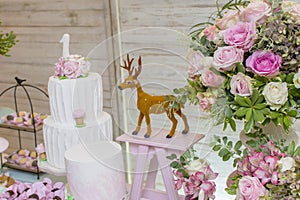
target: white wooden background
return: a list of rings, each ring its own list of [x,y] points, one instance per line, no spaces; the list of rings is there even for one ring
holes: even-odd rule
[[[33,84],[47,91],[48,77],[52,75],[54,70],[53,65],[62,54],[60,40],[63,33],[69,33],[71,37],[70,52],[90,56],[94,70],[103,74],[104,90],[104,110],[113,115],[115,122],[115,136],[134,127],[137,120],[137,113],[131,90],[122,92],[116,90],[116,86],[127,73],[119,69],[120,57],[128,53],[136,58],[141,54],[143,62],[143,69],[140,80],[145,90],[152,94],[170,94],[174,88],[184,86],[186,82],[188,64],[185,58],[189,43],[187,35],[191,26],[207,19],[211,11],[216,10],[214,1],[194,0],[181,1],[177,0],[82,0],[65,1],[53,0],[44,1],[26,0],[21,1],[15,0],[0,0],[0,18],[2,22],[1,30],[5,31],[12,30],[16,33],[19,41],[10,53],[11,57],[1,57],[0,90],[1,91],[15,83],[14,76],[27,79],[28,83]],[[185,112],[188,117],[192,132],[209,131],[208,120],[204,117],[200,120],[200,113],[197,107],[186,105]],[[48,100],[36,92],[31,92],[35,107],[38,112],[49,113],[49,105]],[[10,140],[10,152],[17,147],[16,132],[7,130],[1,128],[0,135]],[[153,127],[163,127],[168,129],[171,124],[165,115],[152,116]],[[12,107],[12,93],[0,97],[0,105]],[[22,133],[27,148],[33,148],[32,135],[28,133]],[[19,101],[22,109],[27,110],[28,105],[24,95],[20,92]],[[39,132],[39,141],[42,141],[42,134]],[[180,122],[178,130],[183,128]]]

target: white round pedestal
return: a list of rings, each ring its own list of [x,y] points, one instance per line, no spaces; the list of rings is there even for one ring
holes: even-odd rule
[[[71,195],[73,195],[76,200],[107,199],[112,200],[121,200],[126,194],[126,187],[122,151],[121,146],[117,143],[109,141],[103,141],[95,143],[82,145],[83,144],[76,145],[72,147],[65,152],[65,158],[67,178]]]

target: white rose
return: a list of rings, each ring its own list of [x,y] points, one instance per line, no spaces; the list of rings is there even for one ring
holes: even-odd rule
[[[281,172],[288,171],[286,170],[290,170],[294,167],[295,163],[295,160],[291,157],[285,157],[281,158],[278,162],[281,167]]]
[[[300,88],[300,71],[299,69],[298,73],[295,74],[293,79],[294,85],[296,88]]]
[[[186,168],[187,173],[191,176],[191,175],[196,173],[198,171],[202,171],[204,172],[209,165],[207,161],[203,159],[196,159],[198,160],[193,160]]]
[[[292,1],[284,1],[282,2],[282,6],[281,6],[283,11],[285,12],[289,12],[296,4],[297,6],[297,3]]]
[[[285,103],[288,99],[288,90],[287,85],[284,81],[284,83],[278,82],[269,82],[265,87],[262,93],[264,96],[268,105],[270,105],[270,108],[274,110],[279,110],[280,107],[285,104]]]

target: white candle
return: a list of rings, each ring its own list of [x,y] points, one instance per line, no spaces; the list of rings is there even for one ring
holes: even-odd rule
[[[64,34],[61,40],[60,39],[60,43],[63,43],[63,57],[65,58],[69,56],[69,47],[70,35],[68,34]]]

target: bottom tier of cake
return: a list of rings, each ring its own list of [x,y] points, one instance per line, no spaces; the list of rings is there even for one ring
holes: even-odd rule
[[[74,126],[65,126],[62,124],[55,123],[51,116],[47,117],[44,121],[43,129],[43,133],[45,146],[47,158],[48,163],[53,166],[57,168],[65,168],[64,154],[66,150],[77,144],[84,144],[93,142],[106,140],[107,141],[111,141],[113,136],[112,129],[112,120],[110,115],[106,112],[102,112],[99,118],[92,124],[88,124],[84,127],[78,128]]]

